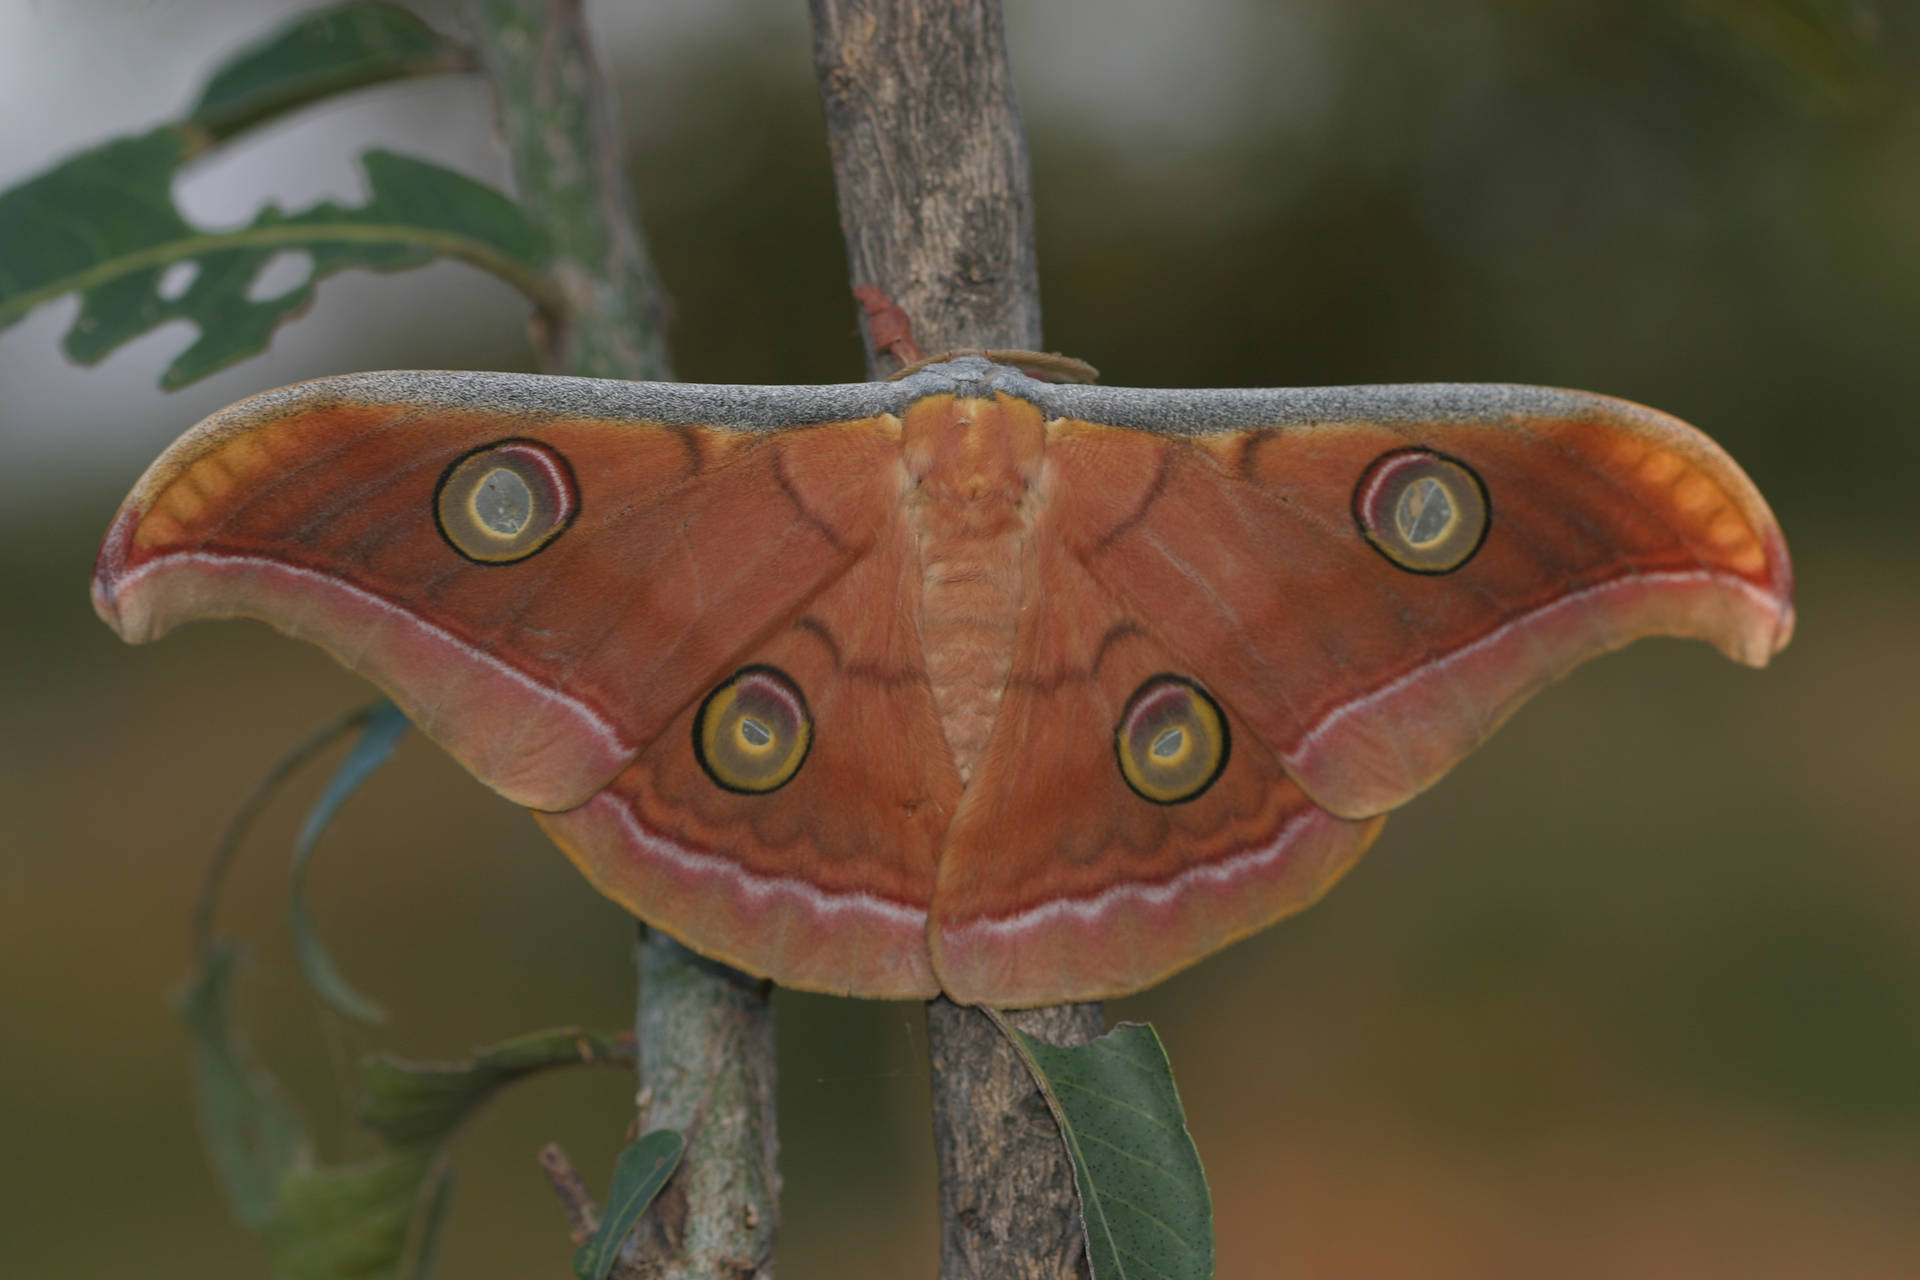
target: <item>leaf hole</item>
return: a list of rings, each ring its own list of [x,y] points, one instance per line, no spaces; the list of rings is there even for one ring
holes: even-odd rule
[[[247,289],[246,297],[249,302],[260,302],[281,297],[306,285],[313,274],[313,259],[309,253],[299,250],[286,250],[275,252],[255,274]]]
[[[179,262],[166,268],[156,288],[159,298],[168,301],[174,301],[185,295],[199,275],[200,269],[198,262]]]

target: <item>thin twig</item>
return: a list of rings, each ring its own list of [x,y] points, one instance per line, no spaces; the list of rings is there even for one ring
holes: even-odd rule
[[[599,1225],[599,1211],[586,1185],[558,1143],[549,1143],[539,1152],[538,1160],[562,1203],[571,1224],[571,1238],[576,1245],[583,1244],[595,1234]]]

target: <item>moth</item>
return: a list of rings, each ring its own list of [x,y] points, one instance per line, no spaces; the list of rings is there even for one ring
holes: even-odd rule
[[[1367,848],[1390,810],[1430,785],[1535,691],[1585,659],[1651,633],[1701,637],[1742,663],[1761,666],[1792,634],[1792,573],[1782,533],[1753,483],[1703,434],[1654,410],[1592,394],[1511,385],[1428,385],[1256,390],[1143,390],[1045,381],[1019,359],[963,354],[887,382],[822,386],[646,384],[495,373],[380,373],[323,379],[251,398],[202,422],[156,460],[114,519],[92,579],[97,612],[127,640],[144,643],[191,619],[248,615],[318,644],[375,683],[483,782],[525,807],[600,892],[699,951],[790,986],[873,997],[930,997],[1010,1007],[1112,996],[1139,989],[1318,899]]]

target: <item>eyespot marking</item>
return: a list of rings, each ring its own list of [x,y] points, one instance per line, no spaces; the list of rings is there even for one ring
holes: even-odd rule
[[[1367,468],[1354,490],[1353,507],[1356,524],[1369,543],[1394,565],[1414,573],[1441,574],[1456,570],[1474,558],[1491,526],[1491,506],[1484,483],[1472,469],[1459,460],[1421,447],[1384,453]]]
[[[703,769],[714,783],[726,790],[747,794],[766,794],[791,782],[810,751],[813,723],[803,695],[791,679],[773,666],[756,665],[742,668],[713,690],[702,703],[693,725],[693,750]]]
[[[435,500],[435,522],[445,540],[463,557],[481,564],[507,564],[525,560],[552,542],[578,514],[579,494],[571,468],[560,453],[534,440],[508,439],[473,450],[450,465],[439,482]]]
[[[1197,683],[1180,676],[1165,674],[1150,678],[1131,696],[1115,730],[1115,753],[1122,776],[1134,792],[1152,803],[1167,805],[1189,801],[1204,793],[1221,774],[1229,756],[1230,738],[1226,719],[1218,705]]]

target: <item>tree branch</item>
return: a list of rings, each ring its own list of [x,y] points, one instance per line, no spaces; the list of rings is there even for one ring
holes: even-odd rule
[[[1035,349],[1040,341],[1040,308],[1026,144],[1013,94],[998,0],[953,0],[935,5],[905,0],[811,0],[816,72],[826,113],[839,205],[853,285],[879,286],[911,317],[920,346],[931,355],[960,346]]]
[[[677,1128],[688,1141],[683,1162],[628,1242],[613,1275],[636,1280],[752,1280],[771,1276],[780,1184],[775,1119],[775,1066],[771,984],[697,955],[662,933],[644,930],[638,945],[641,982],[637,1027],[642,1087],[639,1129]]]
[[[535,335],[546,371],[597,377],[662,380],[672,378],[665,337],[665,299],[643,242],[626,173],[611,91],[593,58],[579,0],[484,0],[479,6],[477,44],[495,91],[521,203],[542,221],[555,247],[554,277],[562,292],[562,310],[538,317]]]
[[[1024,136],[1015,103],[998,0],[811,0],[816,70],[826,114],[852,284],[879,287],[907,312],[921,347],[933,354],[959,347],[1039,349],[1041,330],[1030,182]],[[1045,1102],[1001,1033],[979,1012],[939,999],[928,1004],[936,1153],[939,1166],[943,1280],[1049,1280],[1086,1273],[1079,1209],[1071,1165]],[[1061,1043],[1084,1043],[1105,1029],[1098,1003],[1025,1011],[1008,1016],[1022,1030]],[[883,376],[898,362],[869,343],[869,373]]]
[[[642,1092],[638,1126],[680,1128],[689,1144],[674,1177],[628,1240],[613,1275],[630,1280],[741,1280],[770,1274],[779,1192],[772,1013],[768,985],[696,956],[665,935],[644,932],[637,953],[641,992],[636,1025]],[[482,0],[476,40],[496,89],[521,201],[545,224],[556,248],[555,274],[563,293],[562,309],[535,322],[544,367],[552,372],[655,380],[671,378],[664,333],[664,301],[635,217],[610,91],[593,58],[579,0]]]

